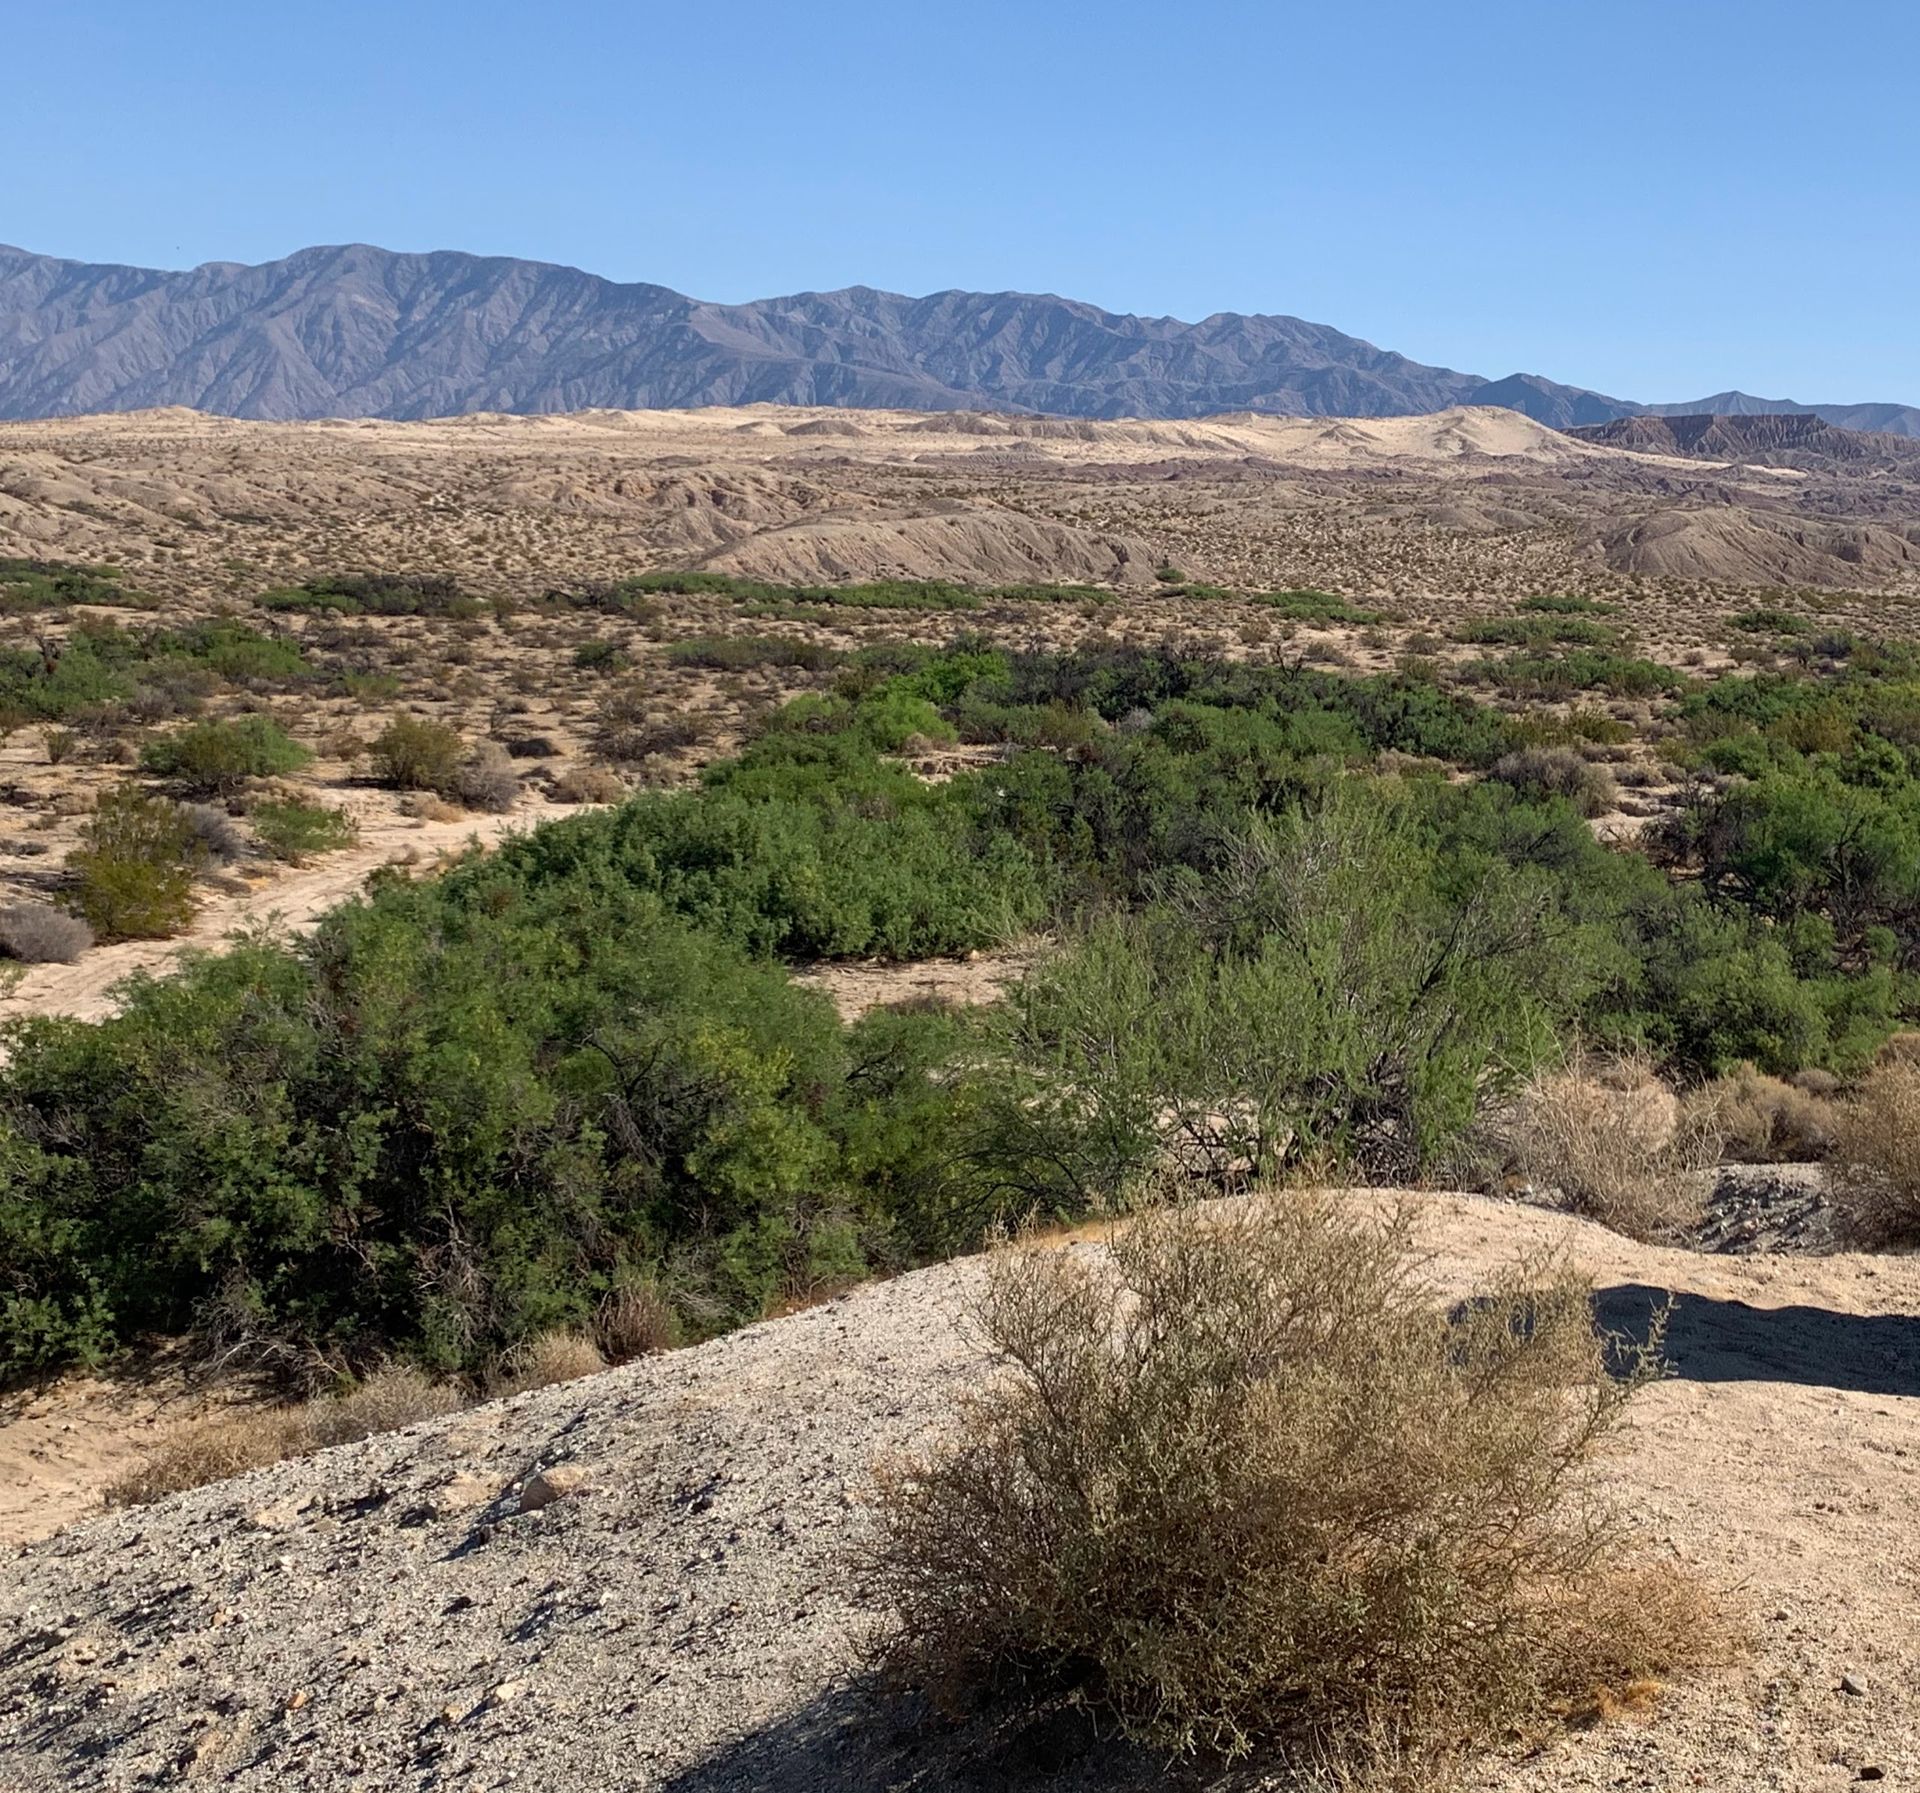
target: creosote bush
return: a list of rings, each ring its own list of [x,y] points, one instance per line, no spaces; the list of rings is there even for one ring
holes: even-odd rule
[[[193,914],[192,880],[200,849],[195,831],[178,804],[127,785],[104,795],[81,832],[82,843],[67,859],[73,882],[68,899],[74,910],[102,940],[165,938],[182,931]]]
[[[1849,1233],[1860,1243],[1872,1245],[1920,1245],[1920,1063],[1897,1058],[1875,1068],[1862,1082],[1854,1100],[1840,1110],[1831,1180],[1831,1197]]]
[[[1565,1205],[1635,1239],[1650,1239],[1674,1233],[1699,1217],[1705,1195],[1694,1173],[1717,1161],[1722,1139],[1713,1104],[1683,1104],[1643,1059],[1625,1058],[1608,1063],[1580,1064],[1536,1076],[1518,1097],[1504,1125],[1505,1140],[1516,1169],[1531,1181],[1556,1191]]]
[[[261,844],[271,856],[297,866],[313,855],[349,846],[358,839],[358,825],[346,810],[322,804],[291,800],[257,803],[248,815]]]
[[[1016,1245],[992,1258],[976,1319],[1005,1366],[1000,1379],[965,1397],[953,1432],[920,1455],[882,1468],[873,1568],[899,1619],[890,1666],[949,1700],[1008,1684],[1102,1709],[1132,1738],[1173,1752],[1274,1750],[1300,1768],[1377,1787],[1374,1771],[1439,1761],[1599,1686],[1675,1671],[1710,1650],[1717,1631],[1703,1595],[1637,1561],[1591,1479],[1592,1454],[1654,1367],[1657,1339],[1623,1356],[1594,1331],[1587,1288],[1550,1262],[1521,1263],[1452,1315],[1420,1284],[1405,1213],[1380,1223],[1307,1196],[1266,1193],[1232,1204],[1152,1210],[1114,1236],[1110,1250]]]
[[[369,746],[375,775],[382,782],[396,788],[452,795],[467,748],[457,729],[420,717],[404,713],[395,715]]]
[[[188,791],[201,795],[227,795],[239,789],[251,778],[284,775],[301,769],[313,756],[264,715],[248,715],[229,721],[207,721],[150,741],[140,756],[143,769],[176,781]]]

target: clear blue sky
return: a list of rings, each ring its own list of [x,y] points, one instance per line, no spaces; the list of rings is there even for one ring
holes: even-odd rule
[[[309,243],[365,240],[400,249],[456,248],[556,260],[725,301],[860,282],[915,293],[950,287],[1053,291],[1138,313],[1288,312],[1338,326],[1414,356],[1497,377],[1520,368],[1649,402],[1733,387],[1806,401],[1920,400],[1920,7],[1907,0],[1622,0],[1113,4],[831,0],[713,4],[395,0],[307,5],[219,0],[0,0],[8,89],[0,114],[0,239],[48,254],[166,266],[272,258]]]

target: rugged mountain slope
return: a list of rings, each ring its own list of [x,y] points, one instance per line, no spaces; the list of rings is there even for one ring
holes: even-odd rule
[[[1920,437],[1920,407],[1891,404],[1803,404],[1795,401],[1760,398],[1736,390],[1689,402],[1628,407],[1655,416],[1709,415],[1730,416],[1778,415],[1814,415],[1837,427],[1866,432],[1882,432],[1908,437]]]
[[[1775,414],[1678,414],[1637,416],[1567,430],[1580,440],[1647,453],[1681,456],[1712,461],[1809,468],[1880,466],[1920,469],[1920,442],[1895,434],[1840,428],[1809,412]]]
[[[183,273],[77,263],[0,247],[0,419],[179,406],[269,421],[333,416],[414,419],[491,410],[527,413],[771,403],[935,410],[992,408],[1087,417],[1184,418],[1235,411],[1366,417],[1426,413],[1462,404],[1508,406],[1557,427],[1602,423],[1644,407],[1521,373],[1499,380],[1421,364],[1325,326],[1289,317],[1220,313],[1196,323],[1122,315],[1049,295],[946,292],[915,299],[862,287],[729,306],[704,303],[657,285],[615,283],[563,266],[450,252],[407,254],[354,245],[308,249],[260,267],[216,262]],[[1882,427],[1920,434],[1920,414],[1887,407]]]

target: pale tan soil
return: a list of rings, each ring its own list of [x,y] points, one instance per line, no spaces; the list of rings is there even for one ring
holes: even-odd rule
[[[118,1788],[180,1778],[277,1789],[420,1786],[721,1789],[1103,1789],[1258,1784],[1135,1758],[1054,1726],[1041,1736],[989,1715],[954,1726],[879,1694],[864,1669],[860,1645],[878,1622],[848,1558],[870,1524],[863,1500],[874,1458],[942,1423],[952,1391],[982,1369],[958,1318],[977,1264],[939,1266],[704,1345],[75,1527],[16,1556],[0,1588],[0,1784]],[[1595,1279],[1602,1321],[1634,1331],[1671,1291],[1673,1378],[1646,1392],[1606,1470],[1640,1537],[1719,1588],[1751,1632],[1751,1654],[1732,1669],[1665,1691],[1651,1712],[1484,1765],[1471,1784],[1494,1793],[1633,1788],[1839,1789],[1872,1767],[1901,1787],[1920,1771],[1920,1259],[1709,1256],[1636,1245],[1582,1221],[1466,1196],[1415,1195],[1439,1298],[1463,1296],[1514,1254],[1558,1246]],[[517,1493],[535,1470],[558,1463],[576,1478],[564,1499],[522,1513]]]
[[[1574,441],[1514,413],[1480,408],[1386,421],[1224,417],[1184,423],[753,408],[748,409],[263,425],[172,411],[0,425],[0,550],[120,560],[169,593],[250,597],[263,583],[356,568],[454,571],[478,589],[526,596],[564,582],[692,563],[784,581],[893,577],[1078,580],[1144,591],[1162,558],[1198,576],[1251,587],[1307,584],[1445,614],[1475,614],[1535,591],[1583,590],[1656,600],[1656,612],[1714,601],[1714,583],[1920,594],[1920,490],[1900,479],[1821,476],[1782,482],[1773,472],[1648,456]]]
[[[173,940],[124,942],[94,947],[73,963],[30,966],[11,997],[0,998],[0,1022],[15,1014],[57,1014],[92,1020],[113,1012],[112,988],[133,973],[161,973],[188,950],[216,948],[238,928],[263,924],[295,932],[312,925],[323,913],[359,893],[371,872],[390,865],[429,872],[466,852],[484,848],[532,822],[575,812],[583,806],[545,805],[532,814],[462,816],[450,821],[422,821],[377,812],[362,819],[360,845],[328,854],[303,867],[250,865],[251,876],[224,877],[209,889],[189,931]]]
[[[853,1022],[872,1009],[912,1002],[939,1002],[955,1006],[977,1006],[993,1004],[1029,969],[1041,948],[1035,943],[1015,948],[953,960],[925,960],[902,963],[875,961],[829,963],[796,972],[793,981],[830,994],[843,1018]]]
[[[43,1536],[100,1507],[103,1490],[174,1434],[215,1420],[224,1410],[266,1398],[265,1388],[249,1377],[219,1375],[175,1349],[111,1374],[72,1373],[0,1394],[0,1547]]]

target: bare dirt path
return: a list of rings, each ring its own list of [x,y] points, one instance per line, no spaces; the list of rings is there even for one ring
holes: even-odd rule
[[[1041,1787],[1060,1793],[1191,1784],[1164,1764],[980,1720],[944,1725],[875,1691],[859,1647],[876,1622],[848,1556],[869,1523],[864,1498],[874,1458],[939,1423],[952,1392],[982,1366],[956,1318],[978,1264],[939,1266],[719,1340],[82,1525],[19,1552],[0,1576],[0,1786],[122,1788],[182,1778],[260,1789],[470,1787],[847,1790]],[[1652,1713],[1555,1742],[1543,1755],[1489,1762],[1474,1783],[1490,1793],[1693,1788],[1839,1789],[1879,1769],[1892,1787],[1920,1777],[1920,1258],[1715,1256],[1643,1247],[1558,1215],[1464,1196],[1416,1196],[1441,1292],[1461,1294],[1515,1253],[1558,1243],[1595,1279],[1603,1319],[1631,1326],[1671,1290],[1673,1378],[1646,1392],[1608,1471],[1641,1534],[1727,1590],[1753,1630],[1753,1654],[1735,1670],[1665,1692]],[[570,1475],[562,1499],[522,1501],[531,1476],[559,1465]]]
[[[380,867],[403,864],[428,869],[473,847],[489,848],[511,833],[577,812],[581,806],[527,803],[509,815],[474,815],[440,823],[411,819],[382,810],[360,816],[361,842],[300,867],[225,879],[207,891],[190,930],[172,940],[125,942],[91,949],[74,963],[31,966],[11,996],[0,1000],[0,1021],[23,1014],[57,1014],[93,1021],[115,1011],[114,987],[135,972],[160,973],[171,966],[188,950],[216,948],[237,929],[267,921],[296,932],[311,926],[324,912],[360,892],[368,875]]]

